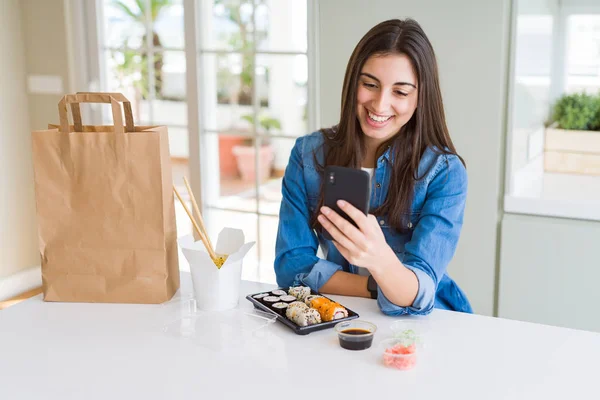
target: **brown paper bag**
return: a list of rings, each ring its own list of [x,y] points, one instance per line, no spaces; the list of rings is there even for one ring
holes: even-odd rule
[[[169,300],[180,286],[174,204],[167,128],[163,126],[134,126],[130,102],[120,93],[80,93],[64,96],[59,103],[60,126],[50,125],[48,130],[32,132],[35,189],[44,296],[47,301],[133,303],[159,303]],[[115,126],[82,126],[79,103],[110,103]],[[70,127],[67,116],[67,104],[71,106],[74,125]],[[122,112],[119,102],[123,103],[126,124],[124,128]]]

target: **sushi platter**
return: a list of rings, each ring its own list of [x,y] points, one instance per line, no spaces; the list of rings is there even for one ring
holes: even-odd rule
[[[326,297],[313,291],[309,287],[299,286],[287,289],[279,289],[247,295],[246,299],[253,303],[256,308],[276,315],[277,320],[293,330],[296,334],[305,335],[315,331],[331,328],[341,321],[351,320],[360,317],[357,313]]]

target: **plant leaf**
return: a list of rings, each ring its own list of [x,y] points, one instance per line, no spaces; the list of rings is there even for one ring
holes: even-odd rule
[[[135,21],[138,22],[142,22],[144,21],[140,21],[140,14],[137,14],[124,3],[121,1],[117,0],[113,0],[112,4],[115,8],[119,9]]]

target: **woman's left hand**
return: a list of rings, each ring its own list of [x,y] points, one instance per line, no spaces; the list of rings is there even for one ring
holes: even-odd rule
[[[357,225],[359,229],[328,207],[322,207],[318,220],[333,238],[333,243],[347,261],[356,266],[367,268],[371,273],[385,265],[389,265],[389,261],[397,260],[396,255],[386,241],[385,237],[375,216],[371,214],[367,215],[350,204],[340,199],[337,204]]]

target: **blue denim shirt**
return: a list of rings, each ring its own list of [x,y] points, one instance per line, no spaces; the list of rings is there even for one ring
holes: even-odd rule
[[[431,312],[434,307],[465,312],[473,312],[464,293],[448,275],[446,269],[454,254],[462,226],[467,190],[467,173],[459,158],[453,155],[441,155],[427,148],[420,162],[417,176],[422,178],[415,183],[410,219],[405,233],[400,233],[390,226],[385,216],[377,217],[387,242],[404,265],[415,273],[419,283],[418,293],[412,306],[400,307],[389,301],[379,288],[377,302],[382,312],[389,315],[422,315]],[[347,262],[331,242],[310,227],[310,217],[317,211],[322,175],[317,171],[313,154],[317,151],[317,160],[322,166],[324,158],[322,132],[316,132],[297,139],[284,175],[282,187],[282,199],[276,247],[275,271],[278,285],[285,287],[296,285],[306,285],[317,291],[337,271],[357,273],[357,267]],[[371,185],[371,210],[379,207],[386,198],[391,171],[392,154],[389,148],[377,161]],[[316,256],[320,244],[325,260]]]

